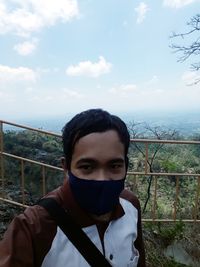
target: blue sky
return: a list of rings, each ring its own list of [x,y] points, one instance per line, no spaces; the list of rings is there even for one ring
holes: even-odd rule
[[[113,112],[172,112],[199,111],[200,85],[188,86],[200,74],[190,72],[190,63],[199,60],[194,57],[183,63],[177,63],[178,54],[174,54],[169,46],[173,41],[168,37],[174,32],[183,32],[187,30],[186,24],[190,18],[199,12],[200,0],[165,0],[161,1],[105,0],[0,0],[0,119],[35,118],[64,115],[68,113],[76,113],[88,108],[100,107]],[[173,43],[181,43],[181,39],[176,39]],[[193,41],[190,36],[188,42]]]

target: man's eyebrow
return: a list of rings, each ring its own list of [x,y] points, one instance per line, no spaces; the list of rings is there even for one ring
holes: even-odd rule
[[[97,161],[95,159],[91,158],[82,158],[78,160],[77,163],[77,164],[88,163],[94,163]]]
[[[115,158],[113,159],[112,159],[108,162],[113,163],[123,163],[126,161],[122,158]]]
[[[77,163],[77,164],[88,163],[93,164],[99,161],[97,160],[99,159],[89,158],[82,158],[78,160]],[[115,163],[123,163],[126,161],[122,158],[113,158],[108,161],[110,164]]]

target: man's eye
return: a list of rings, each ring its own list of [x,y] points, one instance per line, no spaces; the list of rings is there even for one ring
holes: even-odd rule
[[[92,166],[90,165],[83,165],[79,166],[79,169],[87,170],[91,170],[92,168]]]
[[[113,169],[119,169],[123,168],[123,164],[115,163],[117,164],[112,164],[111,167]]]

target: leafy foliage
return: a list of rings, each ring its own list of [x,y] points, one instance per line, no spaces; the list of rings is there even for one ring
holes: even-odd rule
[[[4,137],[4,151],[8,153],[13,154],[20,157],[29,159],[58,167],[61,167],[61,156],[63,155],[62,150],[61,140],[60,138],[27,130],[22,131],[9,131],[5,132]],[[30,196],[29,197],[33,202],[43,195],[43,190],[42,190],[44,175],[46,180],[46,192],[52,190],[63,182],[63,172],[54,170],[48,168],[44,169],[39,165],[23,161],[24,167],[23,171],[24,175],[26,193]],[[20,160],[8,157],[4,157],[4,174],[6,182],[20,187],[22,184],[21,176],[22,178],[22,168]]]

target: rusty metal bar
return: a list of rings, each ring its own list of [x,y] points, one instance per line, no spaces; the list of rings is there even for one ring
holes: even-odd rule
[[[200,141],[196,141],[180,140],[167,140],[149,139],[143,139],[137,138],[139,139],[130,139],[130,142],[134,142],[149,143],[158,143],[175,144],[200,144]],[[11,125],[17,127],[26,129],[39,132],[42,133],[52,135],[57,137],[61,137],[61,134],[59,134],[43,130],[27,126],[10,122],[4,120],[0,120],[0,123],[5,123],[3,124]]]
[[[197,221],[197,217],[198,213],[199,203],[200,189],[200,175],[197,180],[198,180],[196,195],[195,203],[194,212],[194,221],[196,222]]]
[[[160,140],[156,139],[130,139],[130,142],[146,143],[156,143],[171,144],[200,144],[200,141],[196,141],[182,140],[164,140],[158,139]]]
[[[22,158],[21,163],[21,186],[22,200],[22,204],[25,205],[25,186],[24,171],[24,162]]]
[[[176,176],[176,193],[175,197],[174,206],[173,217],[174,221],[176,221],[177,213],[177,207],[179,195],[179,176]]]
[[[25,205],[18,202],[6,199],[0,197],[0,201],[1,201],[11,204],[25,208],[30,207],[27,205]]]
[[[6,121],[0,120],[0,123],[2,123],[13,126],[29,130],[34,131],[41,133],[42,133],[50,135],[57,137],[59,137],[60,139],[61,135],[62,134],[59,134],[43,130],[34,128],[27,126],[23,125],[10,122]]]
[[[63,168],[61,168],[51,165],[36,161],[21,157],[11,154],[3,152],[4,153],[0,152],[0,154],[13,158],[20,160],[24,160],[22,161],[27,162],[42,166],[46,166],[45,167],[57,170],[63,171]]]
[[[2,195],[4,198],[4,191],[5,193],[4,189],[5,185],[4,168],[4,157],[1,153],[0,158],[1,174],[1,183]],[[0,120],[0,152],[2,153],[4,148],[3,133],[3,124]]]
[[[172,219],[155,219],[154,221],[151,219],[142,219],[142,221],[143,223],[148,222],[161,222],[166,223],[170,222],[174,223],[174,220]],[[0,197],[0,201],[1,201],[11,204],[25,208],[29,207],[28,205],[24,205],[20,203],[10,200],[6,199]],[[182,219],[181,221],[183,222],[194,223],[194,220],[192,219]],[[196,222],[200,223],[200,220],[196,220]],[[175,220],[178,221],[180,220]]]
[[[142,219],[142,222],[160,222],[167,223],[172,222],[172,223],[176,222],[180,222],[180,220],[168,219],[154,219],[156,220],[150,219]],[[194,220],[192,219],[181,219],[181,222],[194,223]],[[196,220],[196,222],[200,223],[200,220]]]
[[[154,181],[154,194],[153,203],[152,214],[152,218],[154,222],[156,218],[156,213],[157,199],[157,176],[155,176],[153,177]]]
[[[4,148],[3,139],[3,124],[0,120],[0,151],[3,152],[3,146]]]
[[[44,196],[46,193],[46,181],[45,170],[45,166],[42,166],[42,191]]]
[[[134,142],[151,143],[158,143],[175,144],[200,144],[200,141],[196,141],[180,140],[167,140],[149,139],[141,139],[137,138],[139,139],[130,139],[130,142]],[[36,131],[42,133],[55,136],[57,137],[61,137],[61,134],[59,134],[43,130],[27,126],[10,122],[4,120],[0,120],[0,123],[4,123],[5,124],[10,125],[21,128],[27,129],[32,131]]]
[[[134,175],[133,182],[133,190],[131,191],[136,191],[137,183],[137,175]]]
[[[156,220],[148,219],[142,219],[142,221],[143,223],[148,222],[158,222],[167,223],[171,222],[174,223],[174,219],[154,219]],[[28,205],[24,205],[20,203],[10,200],[6,199],[0,197],[0,201],[1,201],[11,204],[25,208],[29,207]],[[194,221],[195,220],[189,219],[182,219],[181,222],[194,223]],[[195,222],[196,222],[200,223],[200,220],[196,220]],[[177,222],[180,220],[176,220]]]
[[[147,174],[148,170],[148,143],[145,143],[145,174]]]
[[[152,172],[153,173],[149,172],[147,173],[141,172],[132,172],[130,171],[126,173],[129,175],[135,175],[150,176],[150,175],[157,176],[186,176],[195,177],[200,176],[200,174],[198,173],[162,173],[156,172],[158,173]]]
[[[4,195],[4,189],[5,185],[4,176],[4,160],[3,155],[0,155],[0,159],[1,169],[1,182],[2,196]]]

